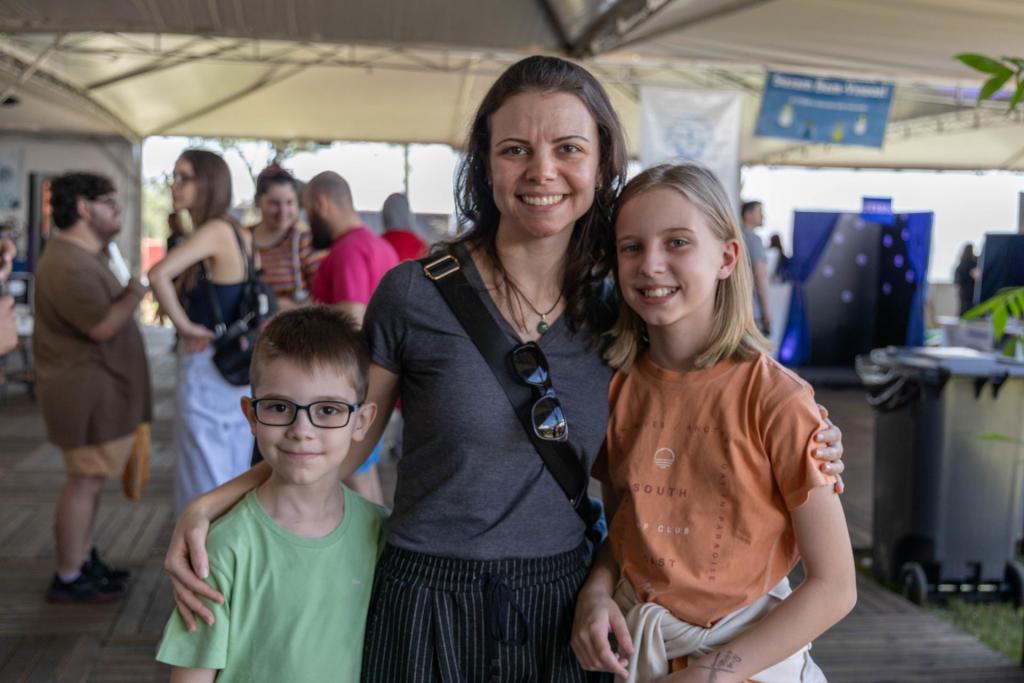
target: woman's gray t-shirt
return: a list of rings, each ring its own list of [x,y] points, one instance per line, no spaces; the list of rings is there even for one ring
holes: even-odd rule
[[[386,524],[390,542],[400,548],[433,555],[469,559],[541,557],[574,550],[582,542],[584,525],[533,446],[491,370],[418,262],[406,262],[391,270],[380,283],[368,307],[364,324],[373,362],[400,376],[401,411],[404,420],[403,453],[399,461],[394,509]],[[589,471],[603,440],[608,416],[607,391],[612,371],[587,344],[586,334],[571,333],[563,317],[538,341],[549,363],[553,385],[569,426],[569,440]],[[507,338],[510,350],[520,341],[495,307],[476,270],[470,262],[462,268]]]

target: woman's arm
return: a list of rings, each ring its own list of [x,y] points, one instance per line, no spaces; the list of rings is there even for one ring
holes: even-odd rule
[[[349,477],[370,455],[382,436],[392,413],[399,394],[400,375],[391,372],[376,363],[371,363],[369,369],[367,394],[364,404],[373,403],[377,408],[377,414],[362,441],[352,441],[348,455],[341,468],[341,480]]]
[[[607,539],[602,545],[586,582],[578,595],[572,632],[571,645],[583,669],[591,671],[602,671],[628,678],[627,665],[634,650],[624,616],[612,597],[619,577],[619,570],[613,555],[610,543]],[[602,483],[602,496],[610,526],[619,502],[611,486]],[[613,651],[609,638],[612,634],[617,641],[619,653]]]
[[[234,238],[226,232],[233,228],[223,221],[216,221],[204,225],[177,247],[166,254],[148,273],[152,290],[163,311],[168,315],[181,337],[186,341],[190,351],[200,351],[214,338],[214,334],[206,328],[191,321],[188,317],[178,298],[173,285],[173,280],[195,264],[214,258],[221,253],[225,244],[225,236],[231,239],[233,247]]]
[[[189,631],[193,632],[196,628],[195,616],[199,615],[206,623],[212,626],[214,622],[213,614],[198,597],[202,596],[222,604],[224,596],[202,580],[209,576],[209,565],[206,550],[206,539],[210,524],[229,510],[251,490],[257,487],[269,478],[271,471],[267,462],[261,462],[242,474],[193,500],[184,510],[176,523],[165,559],[164,568],[171,581],[174,590],[177,607]]]
[[[806,579],[791,595],[753,627],[733,641],[716,651],[689,663],[688,668],[662,680],[674,683],[739,683],[782,660],[817,637],[845,616],[856,604],[856,583],[852,551],[843,510],[838,497],[828,485],[812,489],[806,503],[791,511],[798,545],[806,572]]]

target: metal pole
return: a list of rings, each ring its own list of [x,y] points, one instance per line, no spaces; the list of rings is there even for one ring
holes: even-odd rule
[[[403,147],[404,149],[404,192],[408,201],[410,182],[409,184],[411,166],[410,163],[410,145],[406,142]],[[1024,201],[1024,194],[1022,194],[1022,201]]]

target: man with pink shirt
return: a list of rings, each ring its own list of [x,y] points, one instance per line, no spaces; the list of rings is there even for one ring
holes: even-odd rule
[[[360,324],[367,305],[375,288],[385,273],[400,262],[392,246],[364,226],[361,218],[354,208],[349,184],[337,173],[327,171],[314,176],[305,188],[305,204],[313,237],[313,246],[317,249],[331,249],[322,262],[313,284],[313,297],[319,303],[330,305],[350,315]]]
[[[313,282],[312,293],[315,302],[331,306],[351,316],[361,326],[366,308],[374,291],[386,272],[399,263],[399,258],[391,245],[365,227],[359,214],[355,211],[348,183],[337,173],[326,171],[314,176],[305,188],[305,205],[312,233],[314,249],[331,249],[322,261]],[[346,481],[351,488],[368,500],[379,503],[383,502],[383,495],[375,464],[379,455],[379,445],[370,459]]]

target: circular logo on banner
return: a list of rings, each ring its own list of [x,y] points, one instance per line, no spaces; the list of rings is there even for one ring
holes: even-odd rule
[[[673,465],[676,459],[675,453],[670,448],[660,448],[655,453],[655,465],[662,470],[667,469]]]

